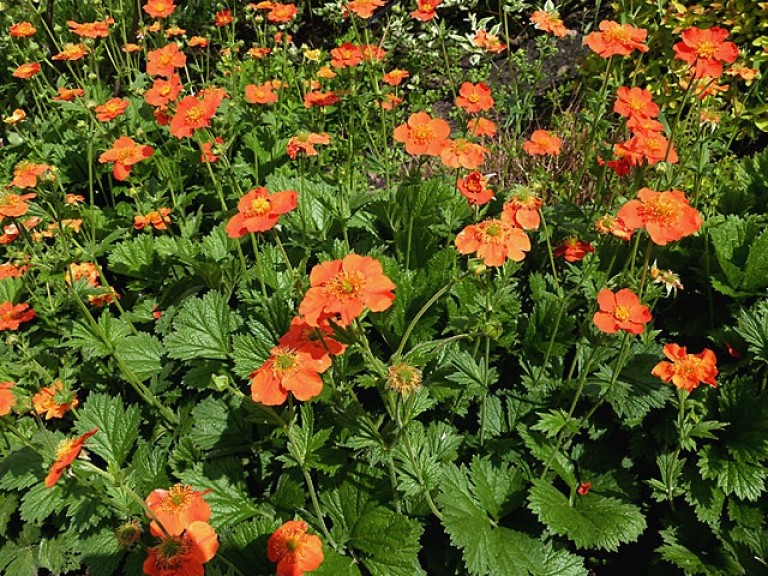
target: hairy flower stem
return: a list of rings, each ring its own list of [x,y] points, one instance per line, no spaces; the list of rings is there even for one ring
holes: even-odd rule
[[[560,286],[558,278],[550,236],[544,215],[542,210],[539,210],[541,220],[546,243],[547,247],[548,256],[551,267],[553,277],[558,293],[560,290]]]

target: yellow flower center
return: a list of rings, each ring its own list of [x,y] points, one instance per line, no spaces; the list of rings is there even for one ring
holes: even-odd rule
[[[276,354],[274,361],[274,367],[277,372],[283,372],[292,369],[298,365],[298,359],[295,353],[287,351]]]
[[[56,451],[56,460],[60,460],[65,456],[70,453],[76,441],[75,439],[70,439],[61,441]]]
[[[628,307],[624,306],[617,306],[613,313],[615,319],[620,322],[624,322],[630,319],[630,311]]]
[[[357,271],[351,273],[341,272],[334,277],[328,284],[328,290],[335,294],[338,298],[348,298],[357,296],[365,284],[365,278],[361,272]]]
[[[650,220],[662,224],[669,224],[677,220],[680,214],[680,206],[675,202],[661,197],[659,197],[646,204],[643,208],[643,216],[645,220]]]
[[[186,122],[189,124],[197,122],[205,116],[206,112],[205,107],[201,104],[197,104],[191,108],[186,112],[184,117]]]
[[[704,41],[697,46],[696,53],[698,57],[704,59],[708,59],[712,58],[714,54],[717,49],[717,45],[709,41]]]
[[[187,507],[193,490],[188,486],[178,484],[175,485],[169,490],[167,499],[165,499],[163,508],[167,509],[175,509]]]
[[[270,201],[266,198],[257,198],[251,202],[250,210],[250,214],[254,216],[261,216],[269,212],[271,205]]]

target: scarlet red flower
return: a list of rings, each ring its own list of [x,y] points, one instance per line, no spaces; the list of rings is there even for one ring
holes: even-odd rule
[[[144,215],[138,215],[134,216],[134,229],[140,230],[150,225],[157,230],[166,230],[169,223],[170,225],[170,217],[171,209],[166,207],[159,208],[161,209],[151,211]]]
[[[658,105],[653,102],[653,97],[650,91],[637,87],[630,88],[623,86],[617,90],[618,98],[614,105],[614,112],[615,112],[627,118],[656,118],[660,111]]]
[[[442,0],[417,0],[417,10],[410,13],[413,18],[423,22],[429,21],[437,16],[436,9],[442,2]]]
[[[72,392],[64,389],[63,381],[57,380],[49,386],[41,388],[41,390],[32,397],[32,403],[35,413],[39,415],[45,414],[45,419],[49,420],[52,418],[61,418],[73,408],[78,406],[79,402],[76,395]]]
[[[486,84],[482,82],[475,84],[464,82],[461,87],[459,93],[455,100],[455,105],[470,113],[475,113],[481,111],[488,110],[493,107],[494,101],[491,95],[491,91]]]
[[[0,416],[4,416],[10,413],[15,404],[15,398],[13,392],[10,390],[16,385],[12,382],[0,382]]]
[[[274,91],[271,82],[266,82],[266,83],[259,85],[250,84],[245,87],[245,100],[252,104],[271,104],[277,102],[278,96]]]
[[[600,291],[597,300],[600,310],[594,314],[593,321],[597,328],[606,333],[613,334],[622,329],[631,334],[641,334],[644,330],[644,325],[651,321],[651,315],[647,306],[640,304],[638,296],[629,289],[625,288],[615,293],[607,288]]]
[[[333,67],[338,68],[353,67],[359,65],[363,60],[363,55],[360,47],[349,42],[346,42],[340,46],[331,50],[330,54],[332,58],[330,63]]]
[[[298,13],[297,7],[293,3],[288,4],[274,3],[272,7],[267,14],[266,18],[269,22],[278,23],[286,23],[291,21]]]
[[[180,75],[173,73],[167,79],[158,78],[154,80],[153,85],[145,94],[145,101],[149,104],[156,107],[164,107],[175,100],[179,95],[182,88]]]
[[[447,167],[452,168],[464,168],[470,170],[477,169],[484,161],[487,150],[484,146],[473,143],[466,139],[460,138],[461,139],[447,140],[441,151],[440,155],[442,163]]]
[[[386,73],[382,78],[382,82],[391,86],[396,86],[401,84],[402,80],[409,77],[410,75],[408,71],[399,69],[395,69]]]
[[[479,117],[477,118],[470,119],[467,124],[467,128],[470,134],[470,135],[480,137],[492,137],[496,134],[497,128],[495,123],[488,119]]]
[[[473,39],[474,45],[485,50],[490,53],[502,53],[507,47],[507,45],[502,43],[497,35],[490,33],[483,29],[479,29]]]
[[[515,228],[501,220],[491,219],[478,224],[465,227],[456,237],[455,242],[458,251],[462,254],[477,253],[477,257],[482,259],[487,266],[501,266],[508,258],[518,262],[524,259],[525,253],[531,249],[530,239],[522,230]]]
[[[15,306],[12,301],[5,301],[0,306],[0,331],[10,330],[14,331],[18,329],[22,323],[32,320],[36,315],[35,311],[29,307],[28,303],[21,303]]]
[[[676,190],[657,192],[644,187],[638,193],[638,199],[627,202],[618,212],[618,217],[631,229],[645,228],[653,242],[658,245],[665,245],[670,242],[679,240],[698,231],[703,222],[701,215],[696,209],[690,206],[683,192]]]
[[[478,205],[482,205],[487,203],[494,198],[494,191],[486,187],[487,185],[487,180],[483,175],[478,172],[471,172],[464,178],[457,179],[457,187],[462,195],[467,199],[470,205],[474,204]]]
[[[151,157],[154,153],[154,149],[150,146],[137,144],[134,140],[129,137],[121,137],[114,142],[113,147],[100,155],[99,160],[100,163],[105,163],[114,162],[113,173],[115,179],[119,181],[124,181],[130,176],[131,168],[134,164]]]
[[[536,10],[531,16],[530,21],[534,24],[535,28],[552,34],[558,37],[562,38],[566,37],[568,31],[559,15],[556,11]]]
[[[108,18],[103,21],[84,23],[78,23],[71,20],[67,21],[67,24],[71,32],[81,37],[90,38],[106,38],[109,34],[109,28],[114,22],[113,18]]]
[[[547,130],[535,130],[528,141],[526,141],[523,146],[524,151],[531,155],[559,155],[561,150],[562,140],[557,137],[552,135]]]
[[[99,428],[94,428],[83,435],[75,439],[63,440],[56,451],[56,459],[45,480],[45,486],[50,489],[59,479],[64,471],[71,466],[80,453],[86,440],[98,432]]]
[[[288,143],[286,149],[287,154],[291,159],[295,159],[302,152],[307,156],[315,156],[319,154],[313,145],[317,144],[326,145],[330,143],[330,136],[326,133],[318,133],[302,132],[291,138]]]
[[[16,68],[12,74],[12,76],[17,78],[24,79],[28,79],[37,74],[41,71],[41,67],[39,63],[32,62],[34,63],[27,63],[23,64]]]
[[[311,326],[302,317],[298,316],[292,319],[288,332],[281,337],[278,342],[279,346],[310,354],[313,358],[318,359],[330,355],[340,355],[345,351],[347,346],[334,339],[334,333],[332,328],[328,323],[324,323],[317,327]]]
[[[158,537],[164,534],[160,525],[172,536],[177,536],[181,534],[194,522],[207,522],[212,514],[210,508],[203,498],[209,491],[200,492],[187,485],[177,484],[168,489],[154,489],[146,499],[147,506],[155,517],[151,517],[150,528],[151,534]]]
[[[318,357],[309,352],[278,345],[271,350],[271,355],[263,365],[250,374],[251,384],[251,396],[254,402],[270,406],[279,405],[286,401],[289,392],[293,394],[295,398],[301,401],[306,401],[322,393],[323,383],[320,374],[326,371],[331,365],[330,357],[326,354]]]
[[[646,161],[649,165],[653,165],[663,161],[671,163],[676,163],[679,159],[674,147],[663,135],[656,132],[638,132],[637,135],[626,142],[614,145],[614,152],[620,159],[624,159],[632,166],[639,165]]]
[[[413,155],[422,155],[439,156],[451,131],[449,124],[440,118],[433,119],[423,111],[410,115],[407,124],[396,127],[394,131],[394,139],[399,142],[404,142],[406,151]]]
[[[83,89],[75,88],[60,87],[57,89],[58,95],[52,98],[52,100],[57,101],[71,101],[78,97],[82,97],[85,93]]]
[[[106,122],[114,119],[124,114],[126,109],[130,106],[130,101],[118,98],[112,98],[102,105],[97,106],[95,109],[96,115],[96,119],[102,122]]]
[[[299,312],[310,326],[319,326],[329,317],[336,323],[342,326],[347,326],[367,308],[373,312],[380,312],[389,308],[394,300],[394,283],[384,274],[381,264],[375,259],[351,253],[342,259],[322,263],[314,266],[310,274],[310,287],[299,306]]]
[[[679,389],[684,389],[689,393],[703,383],[709,384],[710,386],[717,387],[717,383],[715,379],[718,374],[718,370],[716,366],[716,357],[713,351],[707,348],[697,354],[688,354],[686,347],[671,343],[664,346],[663,353],[672,362],[662,361],[653,368],[651,374],[660,378],[667,383],[671,382]]]
[[[526,230],[538,229],[541,221],[539,212],[542,205],[542,201],[525,188],[521,188],[504,204],[502,213],[501,220],[512,226]]]
[[[349,2],[345,8],[354,13],[358,16],[364,19],[371,18],[378,7],[384,6],[387,4],[382,0],[353,0]]]
[[[271,194],[265,187],[259,187],[249,191],[246,195],[241,198],[238,204],[238,213],[231,218],[226,227],[227,234],[232,238],[238,238],[250,232],[262,232],[272,229],[277,223],[280,216],[289,212],[296,208],[297,204],[298,193],[290,190]]]
[[[585,37],[584,44],[603,58],[608,58],[615,55],[627,56],[634,50],[647,53],[648,48],[645,42],[647,35],[647,30],[640,28],[636,28],[628,24],[620,24],[614,21],[604,20],[599,24],[600,32],[592,32]]]
[[[29,206],[26,202],[31,199],[37,196],[33,193],[20,195],[2,190],[0,193],[0,217],[5,217],[14,218],[22,216],[28,212]]]
[[[172,0],[147,0],[146,4],[142,7],[144,11],[153,18],[164,19],[170,16],[175,11],[176,7]]]
[[[202,98],[192,96],[188,96],[182,99],[178,104],[176,108],[176,112],[170,123],[170,129],[172,134],[179,139],[186,137],[191,137],[195,130],[202,128],[209,127],[212,119],[221,101],[218,97],[208,97],[201,92]]]
[[[682,41],[674,44],[675,57],[695,67],[695,78],[705,77],[718,78],[722,75],[723,63],[732,63],[738,58],[739,50],[735,43],[724,41],[730,35],[728,31],[717,26],[705,30],[694,27],[686,29],[681,35]]]
[[[217,12],[215,19],[215,25],[218,27],[223,27],[228,25],[232,23],[233,19],[230,9],[226,9],[221,11]]]
[[[186,63],[186,57],[184,53],[180,51],[178,45],[172,42],[161,48],[150,51],[147,55],[147,74],[169,77],[175,74],[176,68],[182,68]]]
[[[272,534],[267,543],[267,556],[270,561],[277,563],[277,576],[301,576],[305,572],[316,570],[322,563],[324,559],[322,548],[322,541],[315,535],[307,534],[308,526],[305,522],[297,520],[286,522]]]
[[[576,262],[581,260],[585,257],[587,253],[592,253],[596,250],[590,243],[583,241],[576,237],[568,237],[555,250],[553,254],[556,257],[564,256],[565,260],[569,262]]]
[[[214,529],[205,522],[197,521],[190,524],[183,534],[164,538],[160,544],[148,549],[148,555],[142,567],[144,572],[147,576],[203,576],[205,571],[204,565],[215,556],[219,545],[217,535]]]
[[[626,176],[630,172],[632,164],[625,158],[618,158],[620,159],[606,161],[602,158],[598,156],[597,161],[600,166],[606,165],[616,174],[620,177]]]
[[[21,38],[25,38],[30,37],[35,35],[37,31],[36,27],[29,22],[24,21],[17,24],[12,25],[9,30],[9,35],[12,37]]]

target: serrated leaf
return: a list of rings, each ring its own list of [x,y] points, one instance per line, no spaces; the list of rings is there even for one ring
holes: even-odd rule
[[[140,235],[135,238],[123,242],[115,246],[109,256],[109,268],[116,273],[141,279],[149,277],[156,268],[155,263],[156,256],[154,244],[151,236],[147,235]]]
[[[8,536],[7,531],[6,531],[12,516],[17,510],[20,497],[13,493],[4,493],[0,498],[0,536]]]
[[[35,553],[35,546],[21,546],[13,542],[8,541],[0,550],[0,573],[15,576],[39,576],[38,565]]]
[[[115,534],[112,530],[104,530],[96,534],[81,540],[80,545],[83,564],[89,568],[91,576],[112,576],[120,564],[123,557],[125,555],[125,551],[119,547]]]
[[[271,534],[280,526],[280,522],[275,519],[265,518],[259,518],[245,522],[224,530],[220,534],[223,546],[221,552],[227,559],[247,574],[262,573],[268,574],[274,571],[274,564],[268,561],[266,555],[267,542]]]
[[[739,498],[755,502],[766,489],[765,484],[768,473],[764,466],[744,461],[737,457],[729,457],[721,453],[714,446],[708,445],[700,453],[698,464],[702,474],[705,478],[716,480],[718,486],[727,495],[735,494]]]
[[[212,291],[199,298],[191,298],[184,304],[173,322],[173,332],[165,338],[164,343],[170,357],[181,360],[190,360],[200,358],[225,360],[230,351],[230,333],[236,330],[242,322],[240,316],[231,309],[222,295]]]
[[[535,481],[529,493],[529,507],[546,526],[554,533],[569,538],[579,549],[600,549],[612,551],[617,550],[620,544],[635,541],[646,528],[646,521],[639,508],[633,505],[614,498],[600,496],[592,492],[576,499],[572,506],[569,501],[557,488],[544,481]]]
[[[76,427],[80,435],[96,427],[100,430],[86,441],[85,448],[94,452],[116,467],[120,468],[130,453],[137,439],[140,420],[140,414],[138,408],[133,405],[125,407],[120,397],[92,393],[88,398],[80,413]]]
[[[13,489],[18,490],[27,488],[43,480],[45,473],[43,469],[43,460],[41,456],[31,448],[25,447],[10,453],[0,461],[0,488],[9,490]]]
[[[66,532],[56,538],[47,538],[42,541],[38,550],[38,562],[42,568],[49,570],[55,576],[60,576],[65,573],[68,573],[80,567],[80,554],[78,549],[79,539],[78,534],[73,532]]]
[[[132,371],[140,380],[145,381],[158,374],[163,371],[163,364],[162,360],[164,352],[162,344],[158,338],[147,333],[141,332],[137,335],[129,336],[123,339],[119,346],[119,352],[121,357],[129,366]]]
[[[238,399],[231,402],[237,406],[231,407],[225,400],[209,397],[201,401],[192,412],[193,425],[189,436],[199,449],[208,451],[215,448],[233,450],[250,446],[252,434],[250,425],[245,421],[245,415],[240,406],[243,402]]]
[[[46,487],[44,483],[40,483],[35,485],[25,492],[20,509],[21,518],[26,522],[39,525],[54,512],[63,508],[64,500],[61,485],[56,484],[50,488]]]
[[[420,548],[419,539],[423,530],[417,521],[380,506],[369,511],[357,520],[350,533],[349,546],[362,553],[361,560],[373,576],[417,576],[425,574],[418,561],[418,555]]]

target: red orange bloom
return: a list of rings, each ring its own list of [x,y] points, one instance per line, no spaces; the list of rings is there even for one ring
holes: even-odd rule
[[[364,19],[371,18],[378,7],[384,6],[387,4],[382,0],[352,0],[347,4],[346,8],[358,16]]]
[[[319,154],[313,145],[317,144],[326,145],[330,143],[330,136],[326,133],[320,133],[302,132],[291,138],[288,143],[286,149],[287,155],[292,159],[296,159],[301,152],[308,156],[315,156]]]
[[[11,389],[16,385],[12,382],[0,382],[0,416],[4,416],[10,413],[15,403],[15,398]]]
[[[595,228],[598,233],[605,234],[610,234],[625,241],[629,241],[633,235],[633,230],[627,227],[623,220],[615,216],[609,215],[605,215],[598,219],[595,224]]]
[[[165,107],[171,102],[175,101],[179,95],[182,88],[180,76],[174,73],[170,75],[168,79],[158,78],[154,80],[153,85],[145,94],[145,101],[152,106],[159,107]]]
[[[713,351],[707,348],[697,354],[688,354],[686,347],[671,343],[664,346],[663,353],[672,362],[662,361],[653,368],[651,374],[660,378],[667,383],[671,382],[679,389],[685,390],[689,393],[703,383],[709,384],[710,386],[717,387],[717,383],[715,379],[718,374],[718,370],[716,366],[716,357]]]
[[[590,243],[583,241],[576,237],[569,237],[564,240],[555,250],[553,254],[556,257],[564,256],[565,260],[569,262],[575,262],[580,261],[585,257],[587,253],[594,253],[594,248]]]
[[[150,523],[150,530],[151,534],[158,537],[164,534],[160,525],[172,536],[177,536],[181,534],[194,522],[206,522],[210,519],[211,513],[210,507],[202,497],[210,491],[199,492],[187,485],[177,484],[168,489],[154,489],[146,499],[147,506],[154,515]]]
[[[147,74],[169,77],[175,74],[176,68],[182,68],[186,63],[186,57],[184,53],[180,51],[176,43],[172,42],[161,48],[150,51],[147,55]]]
[[[436,8],[441,4],[442,0],[417,0],[417,10],[410,13],[411,17],[423,22],[429,21],[437,16],[436,12]]]
[[[644,43],[647,36],[647,30],[640,28],[636,28],[628,24],[620,24],[614,21],[604,20],[599,24],[600,32],[592,32],[585,37],[584,44],[603,58],[608,58],[615,55],[626,56],[635,50],[642,52],[648,52],[648,46]]]
[[[467,112],[472,113],[488,110],[493,107],[494,101],[491,95],[491,91],[486,84],[482,82],[475,84],[464,82],[461,87],[459,93],[455,100],[455,104]]]
[[[114,22],[113,18],[108,18],[103,21],[84,23],[78,23],[71,20],[67,21],[67,24],[71,32],[81,37],[90,38],[106,38],[109,34],[109,28]]]
[[[195,130],[210,126],[211,120],[222,100],[221,95],[201,91],[200,97],[188,96],[182,99],[178,104],[176,108],[176,112],[170,123],[170,129],[172,134],[179,139],[186,137],[191,137]]]
[[[615,112],[627,118],[656,118],[660,111],[658,105],[653,102],[653,97],[650,91],[637,87],[630,88],[623,86],[617,90],[618,98],[614,105],[614,112]]]
[[[621,159],[625,159],[631,166],[640,165],[643,161],[647,161],[649,165],[653,165],[663,161],[674,163],[678,162],[678,157],[675,148],[662,134],[655,132],[638,132],[637,135],[626,142],[614,145],[614,153]]]
[[[559,155],[561,150],[562,140],[558,137],[551,135],[547,130],[535,130],[528,141],[526,141],[523,146],[524,151],[531,155]]]
[[[492,137],[496,134],[497,128],[496,124],[490,120],[480,117],[468,120],[467,129],[472,136],[485,137]]]
[[[0,217],[9,217],[13,218],[22,216],[28,212],[29,206],[26,201],[36,197],[34,193],[20,195],[4,191],[0,191]]]
[[[396,127],[394,131],[394,139],[399,142],[404,142],[406,151],[413,155],[422,155],[439,156],[451,131],[448,123],[440,118],[433,119],[423,111],[410,115],[407,124]]]
[[[57,101],[66,101],[68,102],[73,100],[76,98],[84,96],[85,93],[83,89],[75,88],[60,87],[57,89],[58,95],[52,98],[52,100]]]
[[[272,7],[267,14],[266,18],[269,22],[278,23],[286,23],[291,21],[298,13],[297,7],[291,3],[288,4],[274,3]]]
[[[470,205],[474,204],[478,205],[482,205],[487,203],[494,198],[494,191],[486,187],[487,185],[487,178],[478,172],[471,172],[464,178],[457,179],[457,187],[460,192],[468,201]]]
[[[315,106],[326,107],[338,103],[340,100],[339,96],[333,91],[321,92],[323,91],[310,91],[305,94],[304,99],[304,107],[309,108]]]
[[[232,23],[233,19],[231,12],[232,11],[227,9],[217,12],[215,19],[215,25],[218,27],[223,27],[228,25]]]
[[[540,226],[541,220],[539,212],[542,206],[542,200],[523,187],[521,190],[517,192],[504,204],[501,216],[501,220],[515,227],[527,230],[532,230],[536,229]]]
[[[11,115],[3,118],[3,122],[8,125],[14,126],[22,122],[27,118],[27,113],[22,109],[18,108],[13,111]]]
[[[559,15],[556,11],[536,10],[531,16],[530,21],[534,24],[535,28],[552,34],[558,37],[562,38],[566,37],[568,31]]]
[[[705,30],[694,27],[686,29],[681,35],[682,41],[677,43],[673,47],[676,58],[695,67],[695,78],[706,77],[719,78],[723,70],[723,63],[732,63],[738,58],[739,50],[735,43],[724,41],[730,35],[728,31],[717,26]]]
[[[111,120],[124,114],[126,109],[130,106],[130,101],[118,98],[112,98],[102,105],[97,106],[95,109],[96,115],[96,119],[102,122],[106,122]]]
[[[218,161],[221,155],[214,154],[213,149],[213,145],[220,145],[224,144],[224,140],[220,137],[216,136],[213,142],[206,142],[202,144],[202,153],[200,159],[201,163],[214,163]]]
[[[153,18],[164,19],[170,16],[175,11],[176,7],[172,0],[147,0],[146,4],[142,7],[144,11]]]
[[[304,522],[295,520],[286,522],[272,534],[267,543],[267,554],[269,561],[277,563],[277,576],[300,576],[305,572],[316,570],[322,563],[324,559],[322,548],[322,541],[315,535],[307,534],[308,525]]]
[[[209,45],[209,41],[207,38],[200,36],[193,36],[189,39],[188,46],[194,48],[204,48]]]
[[[599,311],[594,314],[593,321],[597,328],[606,333],[613,334],[620,330],[633,334],[641,334],[644,330],[644,325],[651,321],[651,315],[647,306],[640,304],[638,296],[629,289],[625,288],[615,293],[607,288],[600,291],[597,298]]]
[[[12,74],[12,76],[17,78],[24,79],[28,79],[37,74],[41,71],[41,67],[39,63],[32,62],[34,63],[27,63],[23,64],[16,68]]]
[[[631,229],[645,228],[653,242],[658,245],[664,245],[695,233],[701,226],[703,222],[701,215],[696,209],[690,206],[683,192],[676,190],[657,192],[644,187],[638,193],[638,199],[629,201],[619,210],[618,217]]]
[[[409,72],[405,70],[399,69],[395,69],[386,73],[382,78],[382,82],[391,86],[395,86],[400,85],[402,81],[410,76]]]
[[[473,170],[480,166],[484,161],[487,150],[484,146],[470,142],[469,140],[460,138],[461,139],[446,140],[445,144],[440,153],[441,160],[444,165],[450,168],[464,168],[469,170]]]
[[[252,104],[271,104],[276,102],[279,96],[274,91],[271,82],[266,82],[266,83],[259,85],[250,84],[245,87],[245,100]]]
[[[381,264],[375,259],[350,253],[342,259],[325,262],[314,266],[310,274],[310,287],[299,306],[299,312],[310,326],[318,326],[328,318],[342,326],[347,326],[367,308],[373,312],[380,312],[389,308],[396,297],[393,292],[395,285],[383,272]]]
[[[64,415],[79,404],[76,394],[64,390],[63,381],[57,380],[50,386],[41,388],[41,390],[32,397],[32,403],[35,413],[39,415],[45,414],[45,419],[49,420],[52,418],[63,418]]]
[[[317,327],[311,326],[301,316],[297,316],[292,319],[288,332],[281,337],[278,342],[279,346],[310,354],[313,358],[318,359],[330,355],[341,355],[346,349],[346,345],[334,339],[334,333],[332,328],[329,324],[325,323]]]
[[[14,177],[10,184],[19,188],[31,188],[37,186],[38,177],[41,176],[50,170],[52,170],[52,166],[45,164],[38,164],[27,161],[22,161],[16,165],[13,172]]]
[[[45,485],[48,489],[55,485],[65,470],[71,466],[80,453],[86,440],[98,432],[99,428],[94,428],[83,435],[75,439],[71,439],[62,441],[56,451],[56,459],[45,480]]]
[[[28,267],[28,265],[22,266],[17,265],[10,262],[5,263],[0,263],[0,280],[8,278],[17,278],[22,277],[24,273]]]
[[[353,67],[359,65],[363,60],[363,55],[360,47],[349,42],[346,42],[340,46],[331,50],[330,53],[332,59],[330,63],[333,67],[338,68]]]
[[[219,545],[217,535],[214,529],[205,522],[197,521],[191,523],[182,534],[163,538],[160,544],[148,549],[148,555],[142,567],[144,573],[148,576],[203,576],[205,571],[204,565],[215,556]]]
[[[502,43],[497,35],[490,33],[483,29],[479,29],[473,39],[474,45],[485,50],[490,53],[502,53],[507,47],[507,45]]]
[[[25,38],[30,37],[35,35],[37,31],[36,27],[29,22],[24,21],[17,24],[12,25],[9,30],[9,35],[12,37],[21,38]]]
[[[295,398],[301,401],[306,401],[322,393],[323,383],[320,374],[326,371],[331,365],[330,357],[326,354],[316,358],[312,353],[283,346],[276,346],[271,351],[271,356],[262,366],[250,374],[251,384],[251,396],[253,401],[270,406],[279,405],[286,401],[289,392],[293,394]]]
[[[298,193],[291,190],[271,194],[265,187],[259,187],[249,191],[246,195],[241,198],[238,204],[238,213],[230,219],[226,227],[227,234],[232,238],[238,238],[250,232],[263,232],[271,229],[276,225],[280,216],[289,212],[296,208],[297,204]]]
[[[134,216],[134,229],[140,230],[150,225],[157,230],[166,230],[169,223],[170,225],[170,218],[171,208],[164,207],[157,210],[151,211],[144,215],[138,215]]]
[[[137,144],[134,140],[129,137],[121,137],[114,142],[113,147],[100,155],[99,160],[100,163],[107,163],[114,162],[113,173],[115,179],[121,181],[126,180],[129,176],[133,165],[141,161],[151,157],[154,153],[154,149],[150,146]]]
[[[491,219],[478,224],[465,227],[456,237],[455,242],[458,251],[462,254],[477,253],[477,257],[482,259],[487,266],[501,266],[508,258],[518,262],[524,259],[525,253],[531,249],[530,238],[522,231],[501,220]]]

